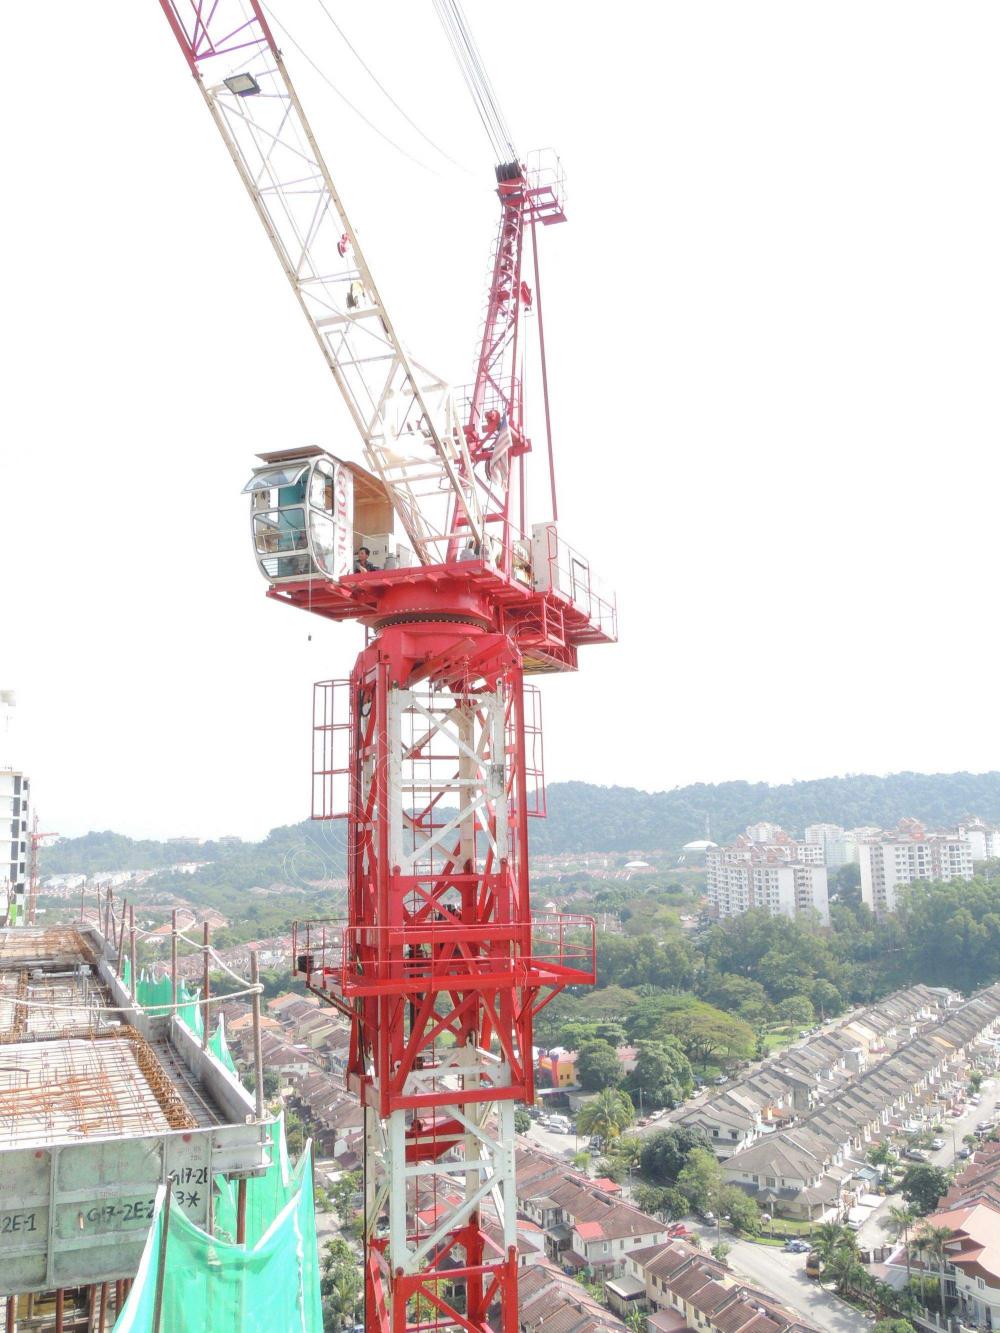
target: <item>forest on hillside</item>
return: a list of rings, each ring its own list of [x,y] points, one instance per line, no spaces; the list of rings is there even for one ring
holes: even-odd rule
[[[738,781],[716,784],[695,784],[653,794],[624,786],[601,786],[580,782],[554,783],[548,789],[548,819],[531,821],[531,848],[534,853],[660,851],[675,855],[688,840],[704,837],[708,822],[713,840],[727,842],[751,822],[768,819],[799,835],[809,822],[832,822],[848,827],[870,824],[890,828],[908,814],[935,826],[947,826],[970,814],[1000,823],[1000,772],[972,774],[962,772],[947,774],[898,773],[884,777],[853,775],[776,785]],[[294,882],[344,874],[344,824],[306,822],[275,828],[260,842],[229,840],[217,842],[135,840],[114,832],[91,832],[79,838],[63,839],[41,851],[41,867],[44,874],[161,868],[187,861],[208,862],[193,881],[243,888],[277,881]]]

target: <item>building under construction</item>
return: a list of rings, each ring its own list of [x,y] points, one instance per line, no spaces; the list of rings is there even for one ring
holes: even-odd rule
[[[133,926],[127,926],[124,909],[108,933],[92,924],[50,929],[0,928],[0,1284],[7,1333],[35,1330],[108,1330],[122,1308],[136,1274],[161,1192],[193,1223],[211,1233],[218,1182],[260,1174],[270,1165],[270,1127],[259,1100],[243,1088],[233,1069],[206,1038],[208,1023],[189,1025],[176,1007],[149,1013],[136,999]],[[116,920],[108,903],[102,922]]]

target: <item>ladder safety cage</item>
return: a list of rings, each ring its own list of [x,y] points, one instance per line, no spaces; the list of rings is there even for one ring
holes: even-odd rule
[[[535,684],[524,683],[522,687],[522,737],[525,786],[525,812],[528,817],[545,818],[547,814],[543,740],[541,692]]]
[[[347,819],[350,807],[352,760],[352,731],[353,727],[351,685],[349,678],[317,682],[313,689],[313,729],[312,820]]]

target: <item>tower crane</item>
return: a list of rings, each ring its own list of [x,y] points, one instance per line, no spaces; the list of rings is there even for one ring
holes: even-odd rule
[[[455,1329],[484,1333],[492,1316],[505,1333],[517,1330],[517,1239],[514,1152],[514,1104],[535,1101],[532,1038],[534,1016],[561,988],[595,980],[594,922],[567,914],[531,914],[528,871],[528,818],[546,812],[538,692],[525,676],[576,669],[580,645],[615,641],[615,599],[601,591],[586,560],[565,544],[553,517],[526,527],[524,462],[530,453],[519,374],[521,317],[540,295],[521,275],[525,238],[564,217],[560,173],[553,164],[521,162],[499,116],[457,0],[434,0],[499,156],[496,174],[501,213],[474,382],[464,397],[407,350],[384,303],[259,0],[159,0],[165,15],[360,435],[365,466],[317,448],[266,452],[248,484],[254,552],[271,598],[336,621],[358,620],[367,637],[349,680],[320,682],[314,689],[313,817],[347,819],[347,917],[294,925],[293,972],[352,1023],[346,1078],[365,1114],[364,1259],[367,1333]]]

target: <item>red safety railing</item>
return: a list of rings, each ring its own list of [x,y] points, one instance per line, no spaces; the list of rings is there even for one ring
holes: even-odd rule
[[[292,976],[301,977],[310,990],[343,1001],[362,995],[423,993],[445,989],[497,989],[527,985],[593,985],[596,973],[596,925],[593,918],[573,914],[541,913],[526,928],[525,923],[487,923],[480,925],[444,922],[396,926],[351,925],[341,919],[294,922],[292,930]],[[523,953],[523,940],[530,931],[530,953]]]

